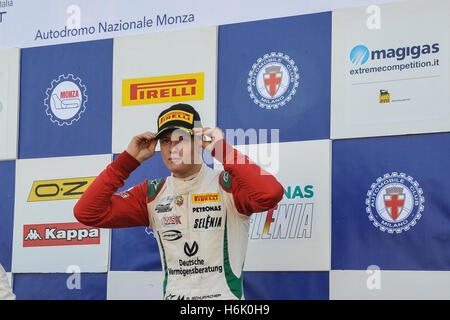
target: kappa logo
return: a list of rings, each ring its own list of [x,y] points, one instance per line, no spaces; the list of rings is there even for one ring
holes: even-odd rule
[[[100,244],[100,232],[99,228],[92,227],[88,227],[80,223],[56,223],[52,224],[43,224],[23,225],[23,247],[57,246],[76,245]]]
[[[198,244],[195,240],[190,247],[189,242],[185,242],[184,249],[184,253],[189,257],[191,257],[198,253],[199,246],[198,248]]]
[[[170,102],[176,102],[198,100],[204,100],[204,73],[198,73],[175,75],[145,78],[127,79],[122,80],[122,106],[128,106],[165,103]]]
[[[412,177],[402,173],[393,172],[392,174],[386,173],[383,177],[379,177],[376,182],[371,185],[371,189],[367,192],[366,205],[366,212],[370,221],[372,221],[373,225],[384,232],[393,233],[399,233],[410,230],[417,222],[421,217],[424,210],[423,204],[425,200],[423,196],[423,191]]]
[[[88,99],[86,88],[79,77],[75,77],[72,73],[67,75],[60,75],[58,79],[53,80],[50,87],[46,91],[46,99],[44,100],[45,110],[51,121],[61,126],[65,125],[69,126],[80,119],[82,113],[84,113],[86,109],[86,103]]]
[[[298,68],[290,57],[280,52],[278,53],[273,52],[269,54],[265,54],[262,58],[258,58],[256,63],[252,67],[249,73],[249,77],[247,81],[249,94],[254,103],[262,108],[271,109],[275,109],[280,107],[291,101],[299,85],[299,77]]]
[[[27,202],[41,201],[57,200],[74,199],[79,199],[84,192],[95,179],[97,177],[84,177],[82,178],[74,178],[66,179],[34,181]]]

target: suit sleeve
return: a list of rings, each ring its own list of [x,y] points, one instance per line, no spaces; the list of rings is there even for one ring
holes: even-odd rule
[[[211,154],[224,165],[224,171],[219,178],[223,180],[223,176],[229,174],[231,177],[228,186],[221,182],[221,185],[224,190],[232,193],[236,208],[240,213],[249,216],[253,213],[265,211],[275,207],[278,202],[282,199],[284,193],[284,189],[274,176],[260,167],[246,156],[235,149],[224,140],[217,142]]]
[[[147,206],[147,180],[126,191],[116,194],[114,193],[124,185],[124,181],[128,178],[132,171],[138,167],[140,163],[125,151],[124,151],[95,179],[75,205],[74,210],[74,215],[78,221],[86,225],[107,228],[120,228],[140,226],[149,226],[149,220]]]

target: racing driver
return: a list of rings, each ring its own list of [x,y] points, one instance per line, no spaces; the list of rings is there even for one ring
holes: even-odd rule
[[[163,294],[164,299],[243,299],[243,269],[248,240],[248,233],[251,214],[272,209],[282,198],[285,190],[275,177],[261,168],[225,141],[223,131],[218,128],[203,128],[198,112],[189,104],[177,104],[161,112],[158,118],[158,134],[147,132],[133,137],[127,148],[93,181],[74,207],[74,214],[77,220],[85,225],[106,228],[119,228],[144,226],[152,228],[158,243],[164,275]],[[153,156],[159,140],[162,159],[172,174],[166,178],[148,179],[126,191],[117,193],[131,173],[144,161]],[[202,161],[203,149],[211,153],[213,157],[223,164],[224,171],[213,170]]]

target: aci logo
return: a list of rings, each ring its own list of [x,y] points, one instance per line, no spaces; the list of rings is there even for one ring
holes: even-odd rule
[[[273,52],[269,54],[266,54],[255,63],[249,73],[249,77],[247,81],[249,94],[254,103],[263,108],[270,109],[275,109],[284,105],[291,100],[299,84],[299,78],[298,69],[293,60],[288,56],[280,52],[278,53]]]
[[[419,185],[413,178],[402,173],[393,172],[392,174],[386,174],[382,177],[380,177],[372,184],[370,189],[367,194],[366,205],[366,211],[370,220],[372,221],[374,226],[385,232],[392,233],[400,233],[403,231],[408,231],[411,227],[415,225],[424,209],[423,203],[425,200],[423,196],[423,192]]]
[[[366,63],[369,58],[370,54],[369,50],[366,46],[362,45],[357,45],[351,50],[350,55],[350,59],[353,64],[358,65],[362,65]]]
[[[86,109],[86,103],[88,99],[86,92],[86,88],[82,83],[80,78],[76,77],[72,74],[60,75],[59,78],[51,82],[51,87],[46,90],[46,98],[43,103],[46,107],[45,113],[49,116],[51,121],[61,126],[65,125],[69,126],[80,119],[81,115]]]

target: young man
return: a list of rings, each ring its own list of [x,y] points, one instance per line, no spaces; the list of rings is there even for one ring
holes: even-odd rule
[[[147,226],[153,229],[158,242],[164,274],[163,293],[165,299],[243,299],[242,274],[247,246],[250,215],[255,212],[261,212],[273,208],[283,197],[284,189],[276,179],[235,149],[224,140],[223,132],[218,128],[201,128],[200,116],[191,105],[177,104],[163,111],[158,118],[158,134],[147,132],[134,137],[125,151],[98,176],[85,192],[73,209],[76,219],[85,225],[109,228],[119,228],[139,226]],[[157,142],[160,141],[161,155],[166,166],[173,173],[169,177],[145,181],[122,193],[115,194],[129,176],[141,163],[154,155]],[[224,171],[213,170],[202,162],[202,150],[206,150],[224,165]]]

